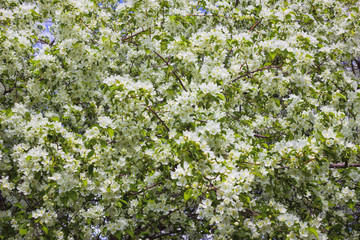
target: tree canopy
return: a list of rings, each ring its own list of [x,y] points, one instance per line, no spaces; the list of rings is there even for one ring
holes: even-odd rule
[[[360,76],[360,25],[359,0],[129,0],[121,2],[111,0],[1,0],[0,8],[0,239],[200,239],[208,237],[215,239],[358,239],[360,231]],[[41,23],[51,19],[53,40],[43,34],[44,28]]]

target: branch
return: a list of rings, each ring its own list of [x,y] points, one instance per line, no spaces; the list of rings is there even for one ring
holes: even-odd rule
[[[148,238],[149,239],[159,239],[157,238],[163,239],[163,237],[170,236],[174,236],[173,234],[179,233],[181,231],[177,230],[179,231],[175,231],[166,233],[159,233],[157,236],[155,232],[155,235]]]
[[[236,0],[235,3],[234,7],[236,8],[239,3],[239,0]]]
[[[82,24],[84,24],[85,27],[89,29],[92,33],[95,33],[95,30],[91,28],[79,17],[78,19],[79,19]],[[93,44],[97,44],[96,43],[90,36],[90,40],[91,40]]]
[[[150,30],[150,28],[145,30],[144,30],[137,33],[129,36],[129,37],[122,38],[122,41],[125,41],[142,33]]]
[[[189,14],[185,16],[187,16],[203,17],[219,17],[232,19],[234,17],[219,15],[207,15],[193,14]],[[182,17],[184,16],[179,16]]]
[[[151,185],[136,192],[131,192],[127,195],[137,195],[147,190],[157,186],[160,184],[158,183],[154,183],[156,184]]]
[[[263,67],[259,69],[249,72],[238,77],[231,81],[234,82],[244,77],[248,76],[253,73],[254,73],[268,69],[273,69],[271,68],[279,69],[283,66],[281,65],[272,65],[274,66],[269,66]]]
[[[206,120],[202,120],[195,118],[193,119],[196,121],[198,121],[203,123],[207,123],[207,121]]]
[[[172,73],[177,79],[184,90],[187,92],[187,90],[183,84],[180,78],[174,70],[173,69]],[[154,52],[155,54],[162,59],[164,63],[168,66],[170,65],[169,62],[165,60],[162,56],[155,51]]]
[[[16,87],[13,87],[9,89],[4,89],[4,91],[3,95],[5,95],[12,92],[15,88]]]
[[[124,42],[127,42],[132,44],[136,46],[138,46],[140,45],[132,41],[128,40],[124,40]]]
[[[352,164],[345,165],[347,164],[345,163],[340,163],[338,164],[334,163],[330,163],[329,169],[330,168],[341,168],[356,167],[360,167],[360,163]],[[279,169],[288,169],[291,167],[287,166],[283,166],[283,167],[276,168]]]
[[[255,27],[262,21],[260,19],[259,21],[254,24],[256,25],[252,25],[254,26],[248,31],[252,32]]]
[[[339,164],[331,163],[330,166],[330,168],[340,168],[355,167],[360,167],[360,163],[352,164],[341,163]]]
[[[187,92],[187,90],[183,84],[180,78],[174,70],[172,72],[175,76],[184,90],[185,91]]]
[[[158,223],[159,222],[163,219],[169,216],[173,213],[180,210],[181,206],[177,207],[179,208],[169,211],[166,215],[162,215],[164,216],[157,218],[159,219],[153,219],[153,221],[152,221],[145,226],[141,228],[139,228],[135,231],[140,233],[144,231],[154,223]],[[136,235],[139,236],[139,234]]]
[[[255,137],[262,138],[268,138],[266,136],[258,134],[254,134]]]
[[[162,56],[155,51],[154,52],[155,54],[162,59],[164,63],[168,66],[169,64]]]
[[[148,106],[145,107],[154,114],[166,129],[169,133],[170,130],[163,120],[161,119],[155,111],[152,110],[154,109],[152,109]]]
[[[71,236],[72,236],[76,239],[74,235],[66,225],[64,225],[64,223],[58,219],[58,222],[62,227],[63,228],[69,232]]]

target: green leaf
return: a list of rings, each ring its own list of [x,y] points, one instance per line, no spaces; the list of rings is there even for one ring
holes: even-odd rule
[[[338,138],[344,138],[344,135],[342,133],[338,132],[336,134],[337,139]]]
[[[46,226],[42,226],[43,231],[47,234],[48,234],[48,228]]]
[[[20,229],[19,232],[20,235],[25,236],[23,235],[27,234],[28,230],[26,229]]]
[[[13,115],[14,114],[11,109],[7,109],[6,112],[6,116],[9,117]]]
[[[276,58],[277,52],[278,51],[272,51],[274,52],[269,52],[269,54],[271,58],[271,60],[274,60],[275,56]]]
[[[88,168],[88,171],[91,176],[93,174],[94,166],[92,163]]]
[[[308,54],[307,55],[306,53],[305,58],[310,59],[314,59],[314,57]]]
[[[131,230],[127,230],[129,231],[125,231],[132,237],[130,238],[135,239],[135,236],[133,231]]]
[[[87,180],[83,180],[83,183],[85,187],[86,187],[88,183]]]
[[[63,204],[64,205],[66,206],[68,201],[68,196],[64,196],[60,197],[60,200]]]
[[[96,153],[92,150],[88,153],[87,158],[90,158]]]
[[[174,22],[175,24],[177,22],[176,19],[178,17],[174,16],[169,16],[170,21]]]
[[[192,188],[189,188],[189,189],[185,191],[184,195],[184,199],[186,203],[190,198],[192,194]]]
[[[343,99],[346,100],[346,98],[343,94],[339,93],[334,94],[338,97]]]
[[[117,231],[115,234],[115,236],[119,239],[123,239],[123,236],[121,231]]]
[[[220,99],[225,100],[225,96],[222,94],[218,93],[217,95]]]
[[[110,128],[108,128],[107,131],[111,138],[114,136],[114,130]]]
[[[347,204],[350,209],[354,210],[356,204],[352,201],[350,200]]]
[[[315,235],[318,240],[318,234],[315,228],[309,227],[308,230],[309,231]]]
[[[13,205],[21,209],[23,208],[21,204],[20,203],[17,203]]]
[[[106,146],[107,148],[108,143],[105,141],[101,139],[99,140],[101,145],[101,146],[105,148]]]
[[[68,193],[69,198],[71,198],[74,202],[78,199],[78,195],[76,191],[73,190],[69,192]]]
[[[26,112],[25,115],[26,120],[30,120],[31,118],[31,116],[29,112]]]
[[[109,41],[109,38],[108,38],[104,36],[102,38],[103,43],[104,42]]]

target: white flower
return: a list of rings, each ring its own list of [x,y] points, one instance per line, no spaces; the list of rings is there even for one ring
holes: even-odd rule
[[[100,126],[100,127],[104,128],[111,127],[113,126],[113,122],[111,118],[106,116],[103,116],[98,118],[98,122]]]
[[[99,136],[100,132],[98,128],[96,127],[92,127],[94,128],[87,129],[85,135],[86,137],[90,139],[93,138],[97,138],[95,137]]]
[[[336,133],[330,128],[326,130],[324,130],[322,131],[322,135],[326,138],[334,138],[332,139],[336,138]]]
[[[360,180],[360,174],[358,170],[356,170],[352,169],[349,175],[352,179],[354,182],[359,182]]]
[[[308,230],[306,228],[302,228],[299,230],[300,236],[300,237],[304,238],[308,237]]]
[[[221,131],[220,124],[217,122],[211,120],[209,121],[208,121],[205,127],[205,128],[210,134],[214,135],[220,132]]]
[[[296,235],[293,231],[291,232],[286,236],[291,240],[296,240],[297,239]]]

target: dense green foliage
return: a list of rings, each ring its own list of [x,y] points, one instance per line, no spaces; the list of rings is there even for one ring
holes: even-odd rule
[[[99,1],[91,0],[1,0],[0,9],[0,239],[171,239],[212,237],[216,239],[343,239],[358,239],[360,230],[360,144],[360,87],[355,58],[360,56],[360,25],[359,2],[347,0],[248,0],[244,1],[182,0],[129,0],[122,3],[112,0]],[[49,19],[53,23],[50,31],[55,40],[43,34],[43,23]]]

